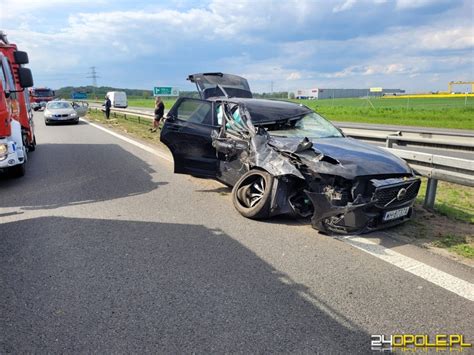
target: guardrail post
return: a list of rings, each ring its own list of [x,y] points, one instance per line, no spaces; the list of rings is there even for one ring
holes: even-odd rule
[[[391,137],[387,136],[386,141],[386,147],[389,148],[393,148],[393,141],[389,138]]]
[[[437,187],[438,179],[428,178],[427,186],[424,203],[424,207],[428,209],[433,209],[434,207],[435,200]]]

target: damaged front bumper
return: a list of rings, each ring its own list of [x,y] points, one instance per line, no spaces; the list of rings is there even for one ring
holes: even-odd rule
[[[327,194],[308,191],[304,191],[312,203],[314,210],[311,220],[312,226],[321,231],[328,233],[357,234],[364,233],[379,229],[390,227],[406,221],[410,218],[413,212],[413,205],[417,195],[420,185],[420,178],[412,178],[400,183],[391,184],[390,179],[386,180],[390,183],[384,183],[384,180],[371,180],[375,188],[372,196],[369,201],[360,202],[363,199],[356,199],[353,203],[351,202],[344,206],[339,206],[335,205],[328,199]]]

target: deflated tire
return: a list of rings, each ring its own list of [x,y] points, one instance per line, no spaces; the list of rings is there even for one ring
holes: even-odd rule
[[[274,177],[262,170],[250,170],[239,179],[235,185],[232,192],[232,197],[235,208],[245,217],[255,219],[261,219],[268,218],[270,213],[271,193]]]

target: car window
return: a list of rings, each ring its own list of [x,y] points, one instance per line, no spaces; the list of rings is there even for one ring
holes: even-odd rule
[[[71,108],[71,105],[67,102],[51,102],[47,104],[47,108],[50,109],[66,109]]]
[[[232,116],[229,118],[233,119],[225,125],[227,129],[231,128],[235,125],[242,128],[244,127],[244,124],[240,113],[240,109],[236,104],[231,110]],[[220,127],[221,126],[223,121],[223,111],[222,104],[218,104],[216,108],[216,111],[217,123]]]
[[[344,137],[337,128],[324,118],[313,111],[312,113],[286,120],[281,120],[271,124],[263,125],[271,135],[289,137],[297,137],[301,138],[305,137],[314,138],[329,138]]]
[[[1,61],[0,62],[0,78],[2,85],[3,89],[6,91],[9,89],[6,86],[6,77],[4,71],[3,65]]]
[[[0,61],[0,79],[2,83],[3,90],[8,91],[7,84],[7,79],[4,72],[3,71],[3,64],[1,60]]]
[[[212,124],[212,106],[210,102],[198,100],[183,100],[179,105],[177,109],[177,118],[180,120],[194,123],[210,125]]]
[[[2,62],[2,66],[3,74],[5,78],[5,83],[4,90],[10,92],[10,96],[13,100],[17,98],[15,91],[15,86],[11,71],[8,69],[12,67],[9,64],[9,60],[5,57],[1,58]]]

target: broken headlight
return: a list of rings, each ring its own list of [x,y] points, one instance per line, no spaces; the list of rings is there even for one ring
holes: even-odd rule
[[[328,185],[323,188],[323,192],[331,203],[336,206],[343,206],[347,204],[349,202],[350,192],[347,188],[340,187]]]

